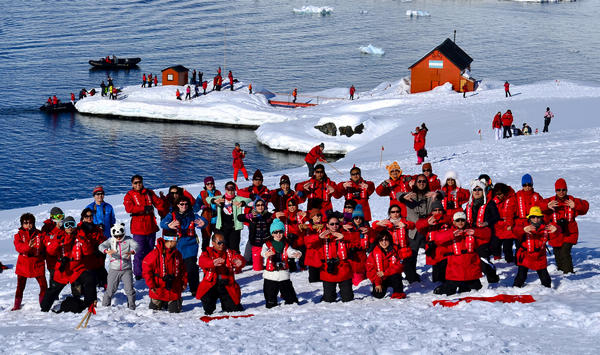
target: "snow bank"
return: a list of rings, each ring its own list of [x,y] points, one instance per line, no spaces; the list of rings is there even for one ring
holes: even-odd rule
[[[385,53],[385,52],[382,48],[376,47],[371,44],[367,45],[369,46],[363,46],[359,47],[359,49],[363,54],[367,54],[379,56],[383,56]]]
[[[237,83],[233,92],[227,87],[220,91],[211,91],[194,99],[181,101],[176,99],[175,93],[177,89],[185,95],[185,86],[161,86],[149,88],[142,88],[138,86],[123,87],[118,100],[113,100],[97,95],[85,98],[76,103],[77,110],[82,113],[98,115],[109,115],[127,117],[141,117],[149,119],[200,122],[223,125],[256,127],[265,122],[281,122],[294,118],[280,110],[271,107],[268,103],[269,92],[249,95],[247,87],[242,83]],[[192,96],[195,89],[192,87]]]
[[[323,16],[331,15],[332,14],[334,9],[331,7],[326,7],[328,6],[319,7],[310,5],[308,6],[303,6],[303,7],[299,9],[294,7],[293,12],[296,14],[317,14]]]
[[[420,10],[407,10],[406,12],[406,16],[411,17],[430,17],[430,13],[426,11]]]

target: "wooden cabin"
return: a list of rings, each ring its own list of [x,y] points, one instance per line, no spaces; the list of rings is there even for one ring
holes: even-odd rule
[[[415,93],[428,91],[447,82],[451,83],[454,91],[463,92],[463,88],[466,83],[466,91],[475,91],[475,79],[470,77],[470,65],[473,59],[451,40],[448,37],[443,43],[436,47],[409,68],[411,72],[411,93]]]
[[[162,86],[171,85],[176,85],[183,86],[189,83],[188,76],[189,69],[181,65],[176,65],[162,70]]]

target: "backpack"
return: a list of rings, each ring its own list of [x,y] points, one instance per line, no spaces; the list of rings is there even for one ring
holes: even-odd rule
[[[79,298],[71,296],[68,296],[61,304],[59,309],[57,313],[68,312],[76,313],[80,313],[87,308],[83,301]]]

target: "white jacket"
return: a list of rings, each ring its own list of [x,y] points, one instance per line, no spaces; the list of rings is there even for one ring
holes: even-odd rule
[[[263,278],[268,280],[275,281],[282,281],[290,279],[290,274],[289,269],[286,270],[268,271],[264,268],[263,274]],[[267,259],[266,254],[268,250],[266,243],[262,245],[261,255],[263,258],[263,266],[266,266]],[[301,252],[289,246],[287,249],[287,254],[288,258],[290,258],[297,253],[302,254]]]

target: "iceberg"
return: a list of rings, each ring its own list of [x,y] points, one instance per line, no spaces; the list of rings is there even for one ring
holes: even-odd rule
[[[413,17],[430,17],[430,15],[427,11],[419,10],[407,10],[406,12],[406,16]]]
[[[310,6],[303,6],[303,7],[299,9],[294,7],[293,12],[296,14],[317,14],[323,16],[331,15],[334,9],[331,7],[324,6],[322,7],[313,6],[309,5]]]
[[[367,45],[369,46],[365,46],[359,47],[361,53],[366,54],[381,56],[385,55],[385,51],[381,48],[376,47],[371,44]]]

